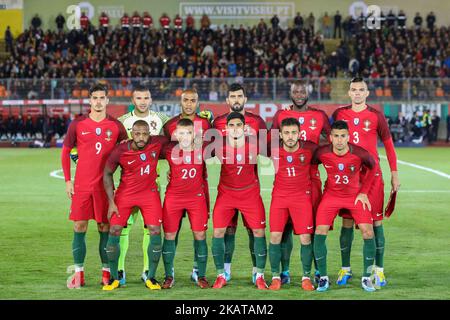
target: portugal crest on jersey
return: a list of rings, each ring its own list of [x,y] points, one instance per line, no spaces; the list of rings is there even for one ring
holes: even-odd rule
[[[312,130],[315,130],[317,127],[316,128],[317,120],[314,118],[313,117],[310,121],[310,127],[308,127]]]
[[[98,136],[100,136],[102,131],[101,128],[96,128],[96,131],[95,131]]]
[[[343,163],[339,163],[338,165],[338,169],[341,171],[345,170],[344,169],[344,164]]]
[[[358,118],[354,118],[354,120],[353,121],[355,126],[359,124],[360,119]]]
[[[147,157],[146,157],[145,153],[141,153],[143,154],[140,154],[140,158],[142,161],[146,161]]]
[[[364,126],[363,130],[367,132],[371,130],[369,127],[370,127],[371,122],[367,119],[365,120],[364,121]]]
[[[299,117],[299,122],[302,126],[304,123],[304,117]]]
[[[288,157],[286,158],[289,163],[292,163],[293,159],[291,155],[288,155],[290,156],[286,156]]]
[[[105,133],[107,137],[106,136],[105,140],[109,141],[111,140],[112,132],[112,131],[108,129]]]

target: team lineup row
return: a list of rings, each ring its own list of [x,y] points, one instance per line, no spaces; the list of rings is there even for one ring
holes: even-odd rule
[[[245,110],[245,89],[239,84],[230,84],[227,101],[231,111],[213,120],[209,112],[195,113],[199,97],[194,90],[186,90],[181,97],[182,113],[169,121],[166,116],[149,110],[151,95],[147,88],[136,88],[132,98],[135,109],[116,120],[106,115],[107,91],[102,86],[94,86],[90,91],[91,113],[71,122],[63,147],[62,161],[67,193],[72,200],[70,219],[74,221],[73,255],[76,268],[75,273],[68,283],[68,288],[78,288],[84,285],[85,236],[89,219],[96,219],[100,235],[100,254],[103,266],[103,290],[113,290],[126,283],[125,266],[129,230],[136,218],[136,208],[140,208],[148,233],[143,239],[144,259],[143,281],[149,289],[171,288],[174,283],[173,263],[183,214],[187,212],[194,238],[194,266],[191,278],[202,288],[210,287],[205,277],[208,253],[206,234],[209,212],[209,197],[205,159],[216,156],[221,164],[221,174],[213,215],[212,253],[217,274],[213,288],[221,288],[231,280],[231,265],[238,211],[242,214],[248,233],[253,265],[253,281],[258,289],[268,289],[263,275],[268,254],[265,233],[265,211],[260,194],[256,160],[259,154],[270,155],[276,170],[270,210],[270,242],[268,247],[272,278],[269,289],[279,290],[282,284],[290,283],[289,264],[292,247],[292,231],[301,238],[302,289],[310,291],[315,289],[311,277],[312,262],[315,266],[315,280],[318,291],[326,291],[329,287],[326,265],[326,236],[337,214],[344,218],[340,236],[342,264],[337,283],[344,286],[351,277],[350,256],[354,222],[358,225],[364,240],[364,271],[361,283],[365,291],[374,291],[376,287],[385,285],[383,262],[384,251],[383,218],[384,189],[376,146],[379,136],[385,145],[391,172],[392,191],[398,191],[399,185],[395,152],[384,116],[365,104],[369,93],[363,79],[353,79],[348,90],[353,105],[338,109],[333,115],[334,122],[331,127],[325,113],[307,106],[308,97],[304,82],[296,81],[291,86],[292,107],[278,111],[274,118],[268,143],[263,145],[257,136],[268,129],[260,117]],[[157,178],[157,159],[166,159],[171,167],[163,206],[160,200]],[[166,278],[161,286],[155,278],[156,270],[162,253]],[[78,160],[74,184],[70,176],[70,154],[75,146],[78,152],[71,157]],[[224,136],[208,144],[205,134],[211,127]],[[122,170],[120,183],[115,193],[112,175],[119,165]],[[323,194],[318,168],[321,163],[328,174]],[[371,273],[375,275],[375,287],[370,278]],[[161,223],[164,230],[164,242],[161,238]]]

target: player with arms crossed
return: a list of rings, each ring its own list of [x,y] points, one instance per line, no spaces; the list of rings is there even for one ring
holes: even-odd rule
[[[263,119],[259,116],[245,110],[245,104],[247,100],[245,89],[240,83],[232,83],[229,87],[226,101],[230,109],[228,113],[222,115],[216,118],[213,123],[213,127],[226,136],[227,130],[226,126],[228,115],[232,112],[237,112],[243,115],[245,120],[245,128],[244,132],[246,136],[254,136],[259,138],[259,134],[263,134],[267,139],[267,127]],[[231,264],[235,246],[235,236],[238,219],[238,213],[237,211],[225,233],[225,274],[227,281],[231,281]],[[246,224],[244,219],[244,224],[247,228],[249,239],[249,248],[251,255],[253,267],[252,274],[252,280],[255,284],[256,276],[256,258],[254,250],[254,240],[253,231]],[[265,148],[268,143],[264,143]]]
[[[194,123],[189,119],[183,118],[178,120],[174,135],[178,142],[172,142],[163,150],[163,157],[168,161],[170,168],[170,179],[166,191],[163,209],[164,242],[163,247],[163,258],[165,269],[165,280],[162,286],[164,290],[172,287],[174,283],[173,273],[176,248],[175,239],[179,231],[180,222],[185,211],[187,212],[194,238],[194,245],[195,261],[197,265],[197,284],[202,288],[210,288],[205,276],[206,271],[208,252],[206,240],[206,231],[209,216],[204,181],[205,163],[203,159],[203,146],[194,143],[195,135]]]
[[[222,288],[227,282],[224,269],[225,249],[224,237],[228,226],[238,210],[242,213],[247,225],[251,230],[254,236],[254,245],[252,249],[254,253],[256,262],[256,278],[255,283],[257,288],[265,290],[267,286],[264,278],[264,271],[267,253],[265,233],[265,209],[260,194],[260,187],[257,172],[257,158],[259,151],[255,135],[247,137],[244,132],[245,116],[238,112],[232,112],[227,117],[227,133],[222,145],[215,152],[222,165],[217,197],[213,213],[214,235],[212,241],[212,252],[218,276],[212,288]]]
[[[157,290],[161,288],[155,277],[157,267],[160,259],[162,247],[160,229],[162,218],[162,210],[160,196],[156,183],[157,174],[156,169],[161,150],[168,141],[166,137],[160,136],[150,136],[149,124],[143,120],[137,120],[132,127],[132,140],[117,146],[109,157],[104,170],[103,182],[109,201],[108,217],[110,221],[111,227],[107,248],[108,257],[111,270],[111,278],[109,284],[102,288],[106,291],[110,291],[120,287],[118,271],[118,262],[121,249],[119,243],[122,230],[127,226],[127,222],[134,208],[138,207],[142,214],[145,226],[149,231],[150,240],[147,250],[149,258],[145,286],[152,290]],[[113,175],[119,165],[121,169],[121,180],[115,195]]]
[[[293,118],[298,119],[301,127],[300,136],[300,140],[305,141],[310,141],[319,146],[321,138],[327,141],[330,133],[330,126],[328,118],[324,111],[313,108],[307,105],[309,97],[306,82],[299,80],[292,82],[290,88],[290,97],[293,104],[286,109],[278,110],[274,116],[271,130],[274,129],[280,129],[282,121],[287,118]],[[281,242],[281,265],[282,271],[280,275],[282,284],[290,283],[289,267],[291,254],[293,246],[292,235],[292,224],[288,223],[285,228]],[[322,194],[322,185],[318,169],[315,166],[316,170],[312,174],[312,182],[311,197],[313,208],[313,213],[315,213],[320,202]],[[315,275],[316,283],[320,277],[316,267]]]
[[[278,291],[281,287],[280,262],[282,253],[281,244],[282,235],[289,218],[292,222],[295,234],[300,235],[301,249],[300,253],[303,269],[302,288],[307,291],[315,290],[310,278],[313,256],[313,247],[311,242],[314,226],[312,207],[311,190],[312,186],[311,179],[311,159],[318,146],[310,141],[299,140],[301,127],[297,118],[284,118],[281,123],[280,130],[281,145],[271,149],[271,157],[274,163],[275,175],[270,212],[270,231],[269,258],[272,270],[272,282],[269,289]]]
[[[333,115],[333,120],[342,120],[347,122],[349,128],[350,142],[363,148],[369,152],[376,161],[376,171],[373,184],[368,195],[372,206],[372,215],[374,222],[374,230],[376,245],[376,255],[375,286],[380,287],[385,286],[386,282],[384,272],[384,257],[385,237],[382,223],[383,217],[384,193],[384,186],[377,148],[377,142],[378,136],[384,144],[391,172],[391,181],[392,191],[398,191],[400,184],[397,168],[397,159],[393,142],[386,119],[384,115],[366,104],[366,100],[369,95],[367,85],[362,78],[355,78],[351,80],[349,92],[348,93],[352,101],[352,105],[340,108],[335,111]],[[353,221],[347,212],[342,212],[343,222],[340,239],[342,266],[338,276],[337,285],[345,285],[352,276],[350,265],[350,259],[353,236]]]
[[[117,143],[128,138],[124,127],[120,122],[106,114],[106,107],[109,101],[107,95],[107,88],[98,84],[91,87],[89,91],[90,99],[90,113],[79,117],[72,121],[68,129],[63,145],[61,156],[62,166],[66,183],[66,192],[71,201],[70,220],[74,221],[74,236],[72,246],[72,250],[75,267],[75,273],[67,284],[68,289],[79,288],[85,285],[84,270],[84,263],[86,255],[86,243],[85,238],[89,220],[96,220],[100,236],[99,249],[103,269],[102,284],[109,284],[110,272],[107,255],[105,249],[108,240],[109,224],[107,216],[108,212],[108,200],[104,189],[102,180],[105,164],[108,157]],[[70,152],[76,146],[78,151],[78,160],[74,183],[71,182],[70,161]]]
[[[194,142],[198,145],[202,146],[203,137],[207,130],[211,128],[212,112],[205,110],[196,115],[196,111],[198,104],[198,92],[194,89],[187,89],[182,92],[181,99],[181,113],[168,121],[164,126],[164,135],[170,139],[176,141],[175,133],[179,119],[190,119],[194,125]],[[210,208],[209,188],[207,178],[206,166],[205,165],[203,174],[204,180],[204,192],[206,199],[208,213]],[[197,252],[194,250],[194,260],[193,270],[191,274],[191,280],[197,283],[199,270],[197,260]],[[175,246],[177,246],[178,240],[178,233],[181,227],[182,219],[180,219],[180,223],[177,234],[175,238]],[[196,248],[195,243],[194,239],[194,248]]]
[[[154,136],[162,134],[162,129],[169,119],[169,117],[163,113],[150,110],[152,99],[150,90],[146,87],[142,85],[138,85],[134,87],[132,94],[132,104],[134,105],[134,109],[118,118],[124,125],[128,133],[129,138],[131,139],[131,133],[133,124],[138,120],[143,120],[148,123],[150,131],[150,135]],[[125,261],[129,245],[129,233],[138,216],[138,211],[134,210],[130,217],[127,225],[122,231],[120,239],[120,243],[119,272],[119,280],[121,285],[126,284]],[[147,251],[150,239],[146,228],[144,226],[143,231],[142,251],[143,253],[143,272],[141,278],[145,283],[148,270],[149,261]],[[156,182],[159,189],[159,179],[157,178]],[[159,173],[159,167],[157,167],[157,173]]]
[[[332,144],[323,146],[317,149],[313,157],[312,164],[318,164],[322,163],[327,173],[327,179],[323,196],[319,205],[316,216],[316,226],[314,244],[314,254],[321,275],[317,291],[327,291],[329,287],[329,280],[327,274],[327,256],[326,239],[328,232],[340,210],[347,209],[361,231],[364,240],[363,253],[364,267],[362,281],[362,288],[368,292],[376,291],[370,279],[375,257],[375,244],[371,211],[371,205],[367,196],[375,175],[375,162],[372,156],[362,148],[348,143],[349,139],[348,124],[343,121],[337,121],[333,123],[330,137]],[[364,170],[364,175],[359,171]]]

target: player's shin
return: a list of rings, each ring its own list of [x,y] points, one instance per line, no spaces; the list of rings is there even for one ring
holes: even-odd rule
[[[75,266],[80,268],[83,267],[86,255],[86,244],[85,240],[86,232],[74,232],[74,236],[72,244],[72,252]]]
[[[292,224],[288,223],[285,228],[281,241],[281,266],[282,272],[288,272],[289,270],[290,263],[290,259],[293,248],[292,226]]]
[[[343,269],[344,268],[350,268],[350,262],[352,242],[354,237],[354,229],[353,227],[349,228],[342,227],[341,230],[340,239],[341,259]]]
[[[224,238],[219,238],[213,237],[212,242],[212,253],[217,273],[218,274],[223,274],[224,272],[224,261],[225,247]]]
[[[118,265],[118,270],[125,270],[125,261],[129,245],[129,233],[131,229],[131,225],[128,225],[128,227],[124,228],[120,236],[120,253]]]
[[[363,253],[364,265],[364,270],[363,275],[364,277],[368,277],[371,275],[373,268],[375,260],[375,252],[376,250],[375,239],[373,238],[369,239],[364,239]]]
[[[235,248],[235,234],[233,233],[234,234],[225,233],[224,238],[225,250],[224,263],[227,264],[231,264],[233,255]]]
[[[99,237],[100,235],[99,242],[99,254],[101,259],[102,267],[105,268],[109,268],[108,257],[106,252],[106,248],[108,240],[109,232],[100,232],[99,230]]]
[[[148,278],[151,279],[155,278],[156,272],[159,262],[161,255],[162,247],[161,238],[161,234],[159,233],[154,233],[150,235],[150,243],[148,247],[148,255],[149,259],[148,270]]]
[[[149,236],[148,231],[144,226],[143,231],[142,249],[143,253],[143,270],[144,272],[148,270],[149,264],[149,258],[148,249],[151,242],[150,239],[150,234]]]
[[[257,278],[262,275],[263,275],[266,263],[267,251],[266,238],[265,236],[259,237],[254,236],[254,250],[256,261],[257,274]]]
[[[256,256],[254,248],[255,248],[255,238],[252,231],[249,229],[247,229],[249,238],[249,248],[251,256],[253,268],[257,267]]]
[[[312,263],[313,259],[313,246],[310,242],[309,244],[301,244],[300,253],[301,261],[303,269],[303,277],[307,277],[309,278],[311,274]]]
[[[193,264],[193,268],[194,270],[198,270],[198,266],[197,255],[198,254],[196,244],[196,240],[193,240],[194,254]]]
[[[208,252],[207,243],[205,239],[203,240],[194,240],[195,244],[195,251],[197,256],[198,272],[198,276],[201,277],[205,277],[206,273],[207,264]]]
[[[314,256],[316,260],[318,269],[320,273],[321,277],[323,277],[327,276],[327,252],[326,241],[327,235],[318,234],[314,234],[314,245],[313,249],[314,253]]]
[[[165,271],[165,276],[168,277],[173,277],[174,260],[175,254],[176,249],[175,240],[172,240],[164,239],[163,248],[162,255],[163,253],[163,259]]]
[[[281,254],[282,256],[281,249],[281,244],[277,244],[269,243],[269,258],[271,266],[272,276],[273,278],[278,277],[280,277],[280,268]]]
[[[376,247],[375,261],[375,265],[380,268],[384,268],[384,257],[385,239],[383,225],[375,226],[374,224],[374,231]]]
[[[106,251],[110,268],[111,278],[118,280],[118,261],[120,254],[120,236],[117,236],[109,235],[106,247]]]

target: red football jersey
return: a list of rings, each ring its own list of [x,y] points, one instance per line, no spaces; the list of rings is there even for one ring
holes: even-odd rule
[[[138,15],[133,15],[131,21],[132,21],[132,25],[135,26],[137,26],[141,24],[141,17]]]
[[[205,164],[203,158],[203,151],[201,148],[191,151],[185,151],[181,150],[177,142],[172,142],[164,148],[162,157],[163,157],[168,161],[170,168],[170,180],[167,187],[167,193],[178,195],[185,195],[187,191],[192,194],[203,194],[204,190],[204,178],[203,174],[205,170]]]
[[[106,27],[107,27],[109,23],[109,19],[108,16],[100,16],[99,21],[101,26]]]
[[[143,25],[144,27],[148,27],[151,26],[151,25],[153,21],[151,16],[144,16],[143,19]]]
[[[197,115],[195,115],[194,124],[194,130],[196,135],[199,134],[203,137],[205,132],[212,127],[208,120]],[[177,122],[181,119],[181,114],[176,116],[171,119],[165,124],[163,128],[165,136],[169,138],[170,139],[176,129]],[[172,140],[176,140],[175,138]]]
[[[337,109],[333,114],[334,121],[341,120],[346,121],[349,127],[350,141],[352,144],[360,146],[369,152],[378,163],[379,159],[377,148],[377,141],[379,136],[382,141],[390,140],[391,136],[387,121],[384,115],[379,112],[375,109],[368,106],[367,108],[359,112],[352,111],[351,106],[348,106]]]
[[[316,109],[309,107],[304,111],[299,111],[293,110],[293,106],[291,106],[291,110],[278,110],[274,116],[272,125],[272,129],[280,129],[282,120],[289,118],[293,118],[297,119],[300,123],[300,139],[304,141],[310,141],[316,144],[319,144],[320,138],[321,133],[324,132],[326,136],[328,142],[328,137],[331,131],[330,123],[327,116],[324,111]]]
[[[300,141],[300,145],[298,150],[294,152],[287,152],[281,145],[274,153],[273,151],[271,157],[273,161],[275,170],[275,175],[273,193],[274,195],[285,196],[289,196],[296,193],[311,190],[311,161],[314,153],[318,146],[310,141]]]
[[[160,23],[162,27],[168,27],[170,23],[170,21],[171,21],[169,17],[165,16],[162,16],[160,19]]]
[[[175,26],[180,27],[182,26],[183,21],[181,17],[177,17],[176,19],[175,17],[174,24]]]
[[[127,16],[123,16],[120,20],[121,21],[121,25],[124,26],[129,26],[130,20],[131,19]]]
[[[216,155],[221,163],[221,171],[219,185],[229,189],[245,189],[259,183],[257,171],[257,163],[258,149],[255,143],[251,143],[246,139],[244,146],[237,148],[230,146],[226,138],[224,138],[223,147],[216,152]]]
[[[77,169],[75,174],[74,191],[90,191],[103,189],[103,172],[106,161],[117,143],[128,138],[126,130],[121,122],[109,116],[100,122],[96,122],[87,115],[84,115],[77,118],[70,123],[64,142],[64,146],[70,149],[77,147],[78,155]]]
[[[375,174],[375,161],[368,151],[355,145],[349,144],[349,151],[345,154],[340,156],[334,153],[332,145],[330,144],[318,148],[313,157],[312,164],[318,164],[322,163],[326,170],[327,176],[324,193],[328,192],[338,196],[346,197],[351,196],[355,196],[359,193],[367,193],[370,187]],[[361,170],[364,165],[367,169],[365,175],[361,177]]]
[[[133,197],[140,193],[157,189],[156,181],[157,175],[156,169],[162,148],[168,143],[168,139],[163,136],[151,136],[148,145],[142,150],[135,151],[131,147],[131,141],[117,146],[108,158],[107,165],[114,172],[118,166],[122,167],[120,184],[116,192],[116,196],[123,197]]]
[[[267,128],[266,124],[263,119],[259,116],[247,111],[246,110],[244,115],[246,124],[246,135],[251,135],[255,134],[259,137],[260,130],[265,130],[267,133]],[[213,127],[221,132],[224,137],[226,134],[226,129],[227,117],[230,113],[226,113],[216,118],[213,123]]]

